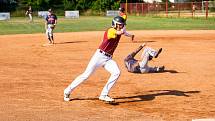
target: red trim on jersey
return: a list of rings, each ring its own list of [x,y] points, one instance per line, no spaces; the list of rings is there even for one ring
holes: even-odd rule
[[[108,30],[112,28],[110,28],[106,31],[105,31],[102,43],[100,44],[99,49],[111,55],[113,55],[113,54],[115,50],[118,45],[119,41],[121,37],[121,35],[116,35],[116,38],[114,38],[108,39]]]

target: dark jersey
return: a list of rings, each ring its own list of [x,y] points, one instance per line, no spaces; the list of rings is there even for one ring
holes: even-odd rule
[[[32,9],[28,9],[27,12],[27,14],[32,14],[33,10],[32,12]]]
[[[47,24],[55,24],[56,19],[57,21],[57,16],[54,14],[50,14],[52,15],[48,15],[46,18]]]
[[[137,73],[141,73],[139,63],[138,65],[138,60],[137,60],[134,58],[137,53],[144,47],[140,46],[139,48],[127,56],[124,60],[125,65],[128,71],[130,72]]]
[[[119,41],[121,37],[121,35],[116,35],[117,30],[113,28],[110,28],[106,31],[105,31],[102,43],[101,44],[99,47],[99,49],[104,51],[105,52],[111,55],[113,55],[113,54],[115,50],[118,45]]]

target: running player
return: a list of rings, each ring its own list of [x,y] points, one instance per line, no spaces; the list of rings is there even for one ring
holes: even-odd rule
[[[117,64],[112,58],[114,52],[120,40],[121,36],[123,33],[122,28],[123,28],[125,23],[123,18],[119,16],[116,16],[112,21],[112,27],[110,28],[105,31],[102,43],[101,44],[92,57],[85,71],[74,80],[64,91],[64,99],[65,101],[69,101],[70,99],[70,93],[80,84],[84,81],[99,67],[104,67],[111,75],[108,81],[104,87],[100,95],[99,100],[105,101],[108,102],[112,102],[115,100],[109,96],[108,95],[110,90],[113,86],[119,77],[120,76],[120,72],[119,68]]]

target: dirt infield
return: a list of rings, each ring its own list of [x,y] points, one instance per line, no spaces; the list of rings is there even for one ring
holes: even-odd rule
[[[1,35],[0,38],[0,99],[0,121],[84,121],[88,120],[93,121],[184,121],[191,121],[192,119],[207,118],[215,118],[215,34],[215,30],[207,31],[188,31],[184,30],[178,31],[164,31],[159,30],[155,31],[132,31],[136,36],[136,43],[131,43],[128,38],[122,37],[118,47],[115,52],[113,59],[118,63],[121,71],[121,75],[115,86],[111,90],[110,95],[116,99],[117,104],[113,105],[103,103],[97,99],[110,74],[102,68],[98,69],[89,79],[77,88],[71,95],[73,100],[69,102],[63,102],[63,91],[72,81],[77,76],[83,72],[90,58],[93,54],[102,40],[103,32],[85,32],[63,33],[55,33],[56,41],[57,45],[45,47],[42,46],[46,41],[44,34],[23,35]],[[143,42],[147,42],[148,45],[156,49],[162,47],[163,51],[159,57],[150,63],[150,65],[165,65],[168,72],[151,74],[136,74],[128,73],[125,68],[123,62],[123,58]]]

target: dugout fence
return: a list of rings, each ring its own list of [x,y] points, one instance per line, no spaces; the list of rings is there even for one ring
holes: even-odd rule
[[[149,3],[121,3],[120,6],[126,8],[128,14],[132,15],[143,16],[149,15],[152,16],[156,16],[175,17],[193,17],[191,18],[203,17],[207,19],[209,17],[215,17],[215,1],[205,1],[201,2],[188,2],[178,3],[180,2],[172,3],[159,2]],[[9,12],[11,17],[24,17],[26,12],[27,8],[17,8],[17,10],[12,11],[8,11],[7,9],[3,7],[4,5],[0,3],[0,13],[3,12]],[[93,13],[88,13],[91,10],[86,10],[86,11],[80,11],[80,15],[106,15],[106,11],[100,11],[96,13],[95,14],[92,10],[91,12]],[[54,9],[55,14],[59,16],[64,16],[66,10],[58,9]],[[33,8],[33,16],[38,16],[38,11],[41,11]],[[84,12],[85,12],[87,13],[85,14]]]
[[[120,7],[124,7],[127,11],[128,14],[140,16],[150,15],[157,16],[176,17],[193,17],[191,18],[200,17],[205,17],[206,19],[209,17],[215,17],[215,2],[213,1],[204,1],[202,2],[195,2],[177,3],[155,3],[157,2],[151,3],[122,3],[121,2]]]

